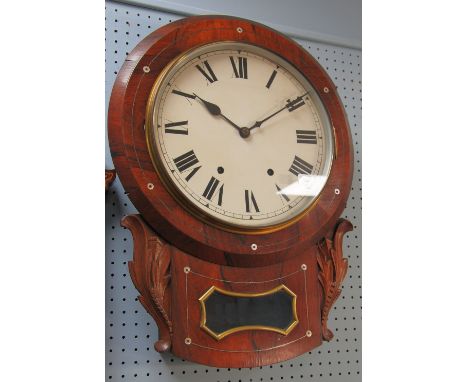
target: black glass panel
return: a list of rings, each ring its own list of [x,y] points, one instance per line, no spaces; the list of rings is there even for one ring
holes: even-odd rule
[[[242,297],[226,295],[216,290],[205,300],[206,316],[206,326],[212,331],[218,334],[237,327],[244,326],[265,326],[277,328],[281,330],[285,330],[294,322],[293,307],[293,296],[282,289],[274,293],[265,296],[253,297]]]

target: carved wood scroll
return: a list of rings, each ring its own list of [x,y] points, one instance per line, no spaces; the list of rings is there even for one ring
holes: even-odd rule
[[[115,179],[116,177],[116,171],[115,169],[113,170],[105,170],[105,190],[107,191]]]
[[[347,259],[343,258],[342,244],[344,234],[354,228],[348,220],[340,219],[333,230],[329,234],[318,246],[318,252],[317,259],[319,267],[319,280],[323,290],[322,309],[321,325],[322,327],[322,336],[324,340],[329,341],[333,338],[333,334],[327,327],[328,316],[331,308],[338,298],[341,292],[340,287],[347,273],[348,263]]]
[[[133,282],[140,294],[139,300],[144,307],[157,323],[159,330],[159,339],[155,344],[155,349],[159,352],[164,352],[169,350],[171,346],[172,332],[170,289],[170,279],[171,247],[167,243],[157,236],[154,232],[143,220],[140,215],[129,215],[122,219],[121,224],[130,230],[133,236],[134,246],[134,250],[133,261],[129,262],[129,270]]]

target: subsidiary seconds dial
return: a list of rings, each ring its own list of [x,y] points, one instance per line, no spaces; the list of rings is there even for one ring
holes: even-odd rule
[[[253,45],[242,43],[225,42],[206,45],[195,49],[178,58],[160,75],[153,88],[148,105],[146,131],[151,155],[155,166],[166,187],[183,206],[194,214],[217,226],[250,230],[282,226],[301,217],[319,196],[326,182],[333,160],[333,136],[329,120],[317,94],[308,81],[290,64],[275,54]]]

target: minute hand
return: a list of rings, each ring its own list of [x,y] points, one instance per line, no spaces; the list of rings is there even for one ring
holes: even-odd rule
[[[272,114],[260,121],[256,121],[254,125],[249,128],[249,130],[253,130],[255,128],[259,127],[265,122],[278,114],[282,111],[288,108],[291,112],[292,111],[301,106],[304,104],[303,97],[307,95],[308,93],[308,92],[304,94],[291,101],[289,99],[288,101],[284,107],[278,110]]]

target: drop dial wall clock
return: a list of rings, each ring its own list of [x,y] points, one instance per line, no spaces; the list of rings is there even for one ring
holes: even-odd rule
[[[160,340],[155,344],[156,351],[169,351],[188,360],[219,367],[252,367],[282,361],[307,351],[333,336],[327,327],[328,312],[338,296],[347,265],[341,251],[342,237],[353,226],[339,218],[349,194],[352,174],[352,149],[346,117],[333,83],[314,58],[292,40],[258,23],[226,16],[200,16],[180,20],[157,30],[141,41],[128,56],[116,79],[110,101],[108,123],[110,148],[119,178],[140,215],[126,216],[121,223],[131,230],[134,238],[134,256],[129,268],[141,302],[157,322]]]

